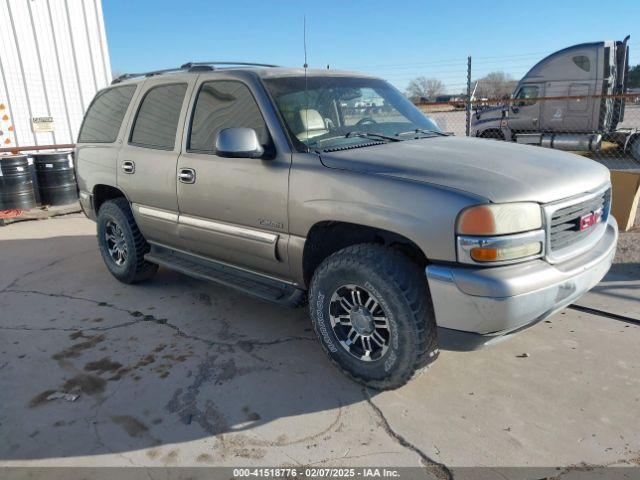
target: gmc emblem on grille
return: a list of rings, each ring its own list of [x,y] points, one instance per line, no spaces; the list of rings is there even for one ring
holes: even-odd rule
[[[589,229],[600,221],[603,212],[602,209],[598,209],[598,210],[582,216],[579,220],[579,230],[582,231]]]

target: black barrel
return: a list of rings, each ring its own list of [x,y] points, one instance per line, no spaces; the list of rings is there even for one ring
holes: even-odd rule
[[[31,173],[33,184],[33,190],[34,190],[36,206],[40,206],[42,204],[40,194],[37,177],[37,173],[32,155],[28,155],[28,163],[29,169]]]
[[[78,200],[77,187],[73,163],[73,153],[69,151],[67,152],[60,152],[40,154],[34,154],[33,158],[37,175],[38,186],[42,205],[51,205],[53,206],[70,204]]]
[[[36,203],[33,186],[32,175],[28,165],[28,157],[25,155],[12,155],[10,156],[0,156],[0,210],[18,209],[23,210],[31,209],[36,207]]]

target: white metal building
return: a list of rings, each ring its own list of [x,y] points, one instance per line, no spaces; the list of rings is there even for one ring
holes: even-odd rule
[[[97,91],[111,82],[111,70],[103,19],[101,0],[0,0],[0,147],[19,147],[74,143],[85,111]]]

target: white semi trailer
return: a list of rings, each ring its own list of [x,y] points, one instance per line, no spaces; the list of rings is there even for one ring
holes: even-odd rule
[[[101,0],[0,0],[0,148],[8,148],[74,143],[85,112],[96,91],[110,84],[112,77],[104,26]]]
[[[581,44],[569,47],[554,53],[537,63],[518,83],[509,102],[505,105],[476,112],[471,118],[471,134],[478,137],[491,138],[572,151],[598,151],[603,140],[617,144],[640,163],[640,130],[636,128],[618,128],[624,119],[625,99],[629,52],[628,36],[622,41],[607,41]]]

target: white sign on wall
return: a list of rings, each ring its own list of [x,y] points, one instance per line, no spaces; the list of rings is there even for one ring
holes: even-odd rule
[[[32,130],[34,133],[49,132],[54,132],[54,124],[53,117],[34,117],[31,119],[32,123]]]

